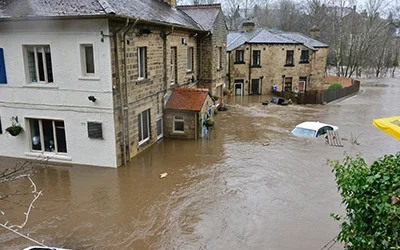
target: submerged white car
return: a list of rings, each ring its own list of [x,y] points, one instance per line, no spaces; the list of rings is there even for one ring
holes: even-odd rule
[[[323,135],[327,133],[328,131],[333,130],[338,130],[338,127],[331,125],[323,123],[317,122],[304,122],[299,124],[291,130],[291,133],[297,136],[318,137]]]

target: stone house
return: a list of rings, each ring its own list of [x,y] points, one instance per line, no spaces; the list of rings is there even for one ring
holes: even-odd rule
[[[225,63],[226,39],[220,35],[226,32],[220,4],[178,7],[174,0],[80,0],[63,2],[55,1],[23,0],[0,2],[0,80],[0,139],[1,155],[5,156],[34,159],[39,156],[46,156],[52,161],[112,167],[119,167],[163,137],[163,128],[171,125],[164,123],[164,108],[175,87],[194,88],[207,88],[213,96],[220,94],[225,75]],[[23,132],[17,136],[12,136],[4,130],[13,124],[23,127]],[[204,20],[190,16],[190,11],[197,9],[209,18]]]
[[[213,117],[213,109],[214,103],[208,89],[192,88],[175,88],[166,105],[164,119],[166,125],[164,131],[165,136],[177,138],[196,139],[203,137],[207,134],[207,128],[203,124],[206,119]]]
[[[277,87],[278,91],[297,91],[302,92],[308,90],[322,88],[324,83],[328,45],[306,36],[300,33],[275,31],[263,28],[255,28],[254,23],[248,22],[243,23],[243,31],[233,31],[228,34],[227,54],[229,82],[228,87],[232,90],[234,95],[258,95],[270,93],[275,84]]]

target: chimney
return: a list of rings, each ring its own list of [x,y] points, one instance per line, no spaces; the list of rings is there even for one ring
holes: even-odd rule
[[[176,0],[162,0],[170,6],[174,8],[176,8],[177,4],[176,5]]]
[[[320,37],[320,30],[317,26],[313,26],[311,30],[310,29],[310,34],[311,38],[318,40]]]
[[[255,29],[255,23],[253,22],[249,22],[249,21],[247,22],[243,22],[242,27],[243,30],[247,32]]]

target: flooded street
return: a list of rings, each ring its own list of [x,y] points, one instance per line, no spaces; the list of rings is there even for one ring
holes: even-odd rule
[[[44,194],[37,202],[26,226],[21,232],[26,233],[47,245],[78,249],[275,249],[292,249],[301,250],[320,249],[339,232],[338,224],[328,214],[343,212],[331,169],[327,164],[327,159],[342,159],[344,152],[353,155],[361,153],[369,162],[387,153],[400,152],[400,142],[372,126],[372,119],[400,114],[400,78],[388,78],[379,80],[363,79],[360,92],[355,96],[343,101],[323,106],[280,106],[274,105],[262,106],[260,102],[270,97],[261,96],[231,98],[228,103],[229,110],[218,114],[215,130],[206,139],[197,141],[165,139],[132,160],[129,166],[113,169],[79,166],[49,167],[33,177],[34,181]],[[288,133],[289,129],[302,121],[320,121],[338,126],[340,137],[349,139],[342,148],[326,146],[323,138],[311,139],[297,138]],[[1,228],[0,233],[0,249],[20,249],[33,244]],[[23,221],[23,210],[17,204],[0,201],[0,205],[7,213],[9,220],[16,222]],[[26,180],[16,183],[18,189],[29,190],[30,183]],[[351,132],[361,145],[351,145],[350,140]],[[30,197],[15,197],[14,202],[29,201]],[[159,175],[165,172],[169,173],[166,178],[160,180]],[[343,249],[339,243],[330,249]]]

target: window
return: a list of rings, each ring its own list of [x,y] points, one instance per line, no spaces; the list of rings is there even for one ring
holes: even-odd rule
[[[294,64],[293,58],[294,52],[293,50],[287,50],[286,55],[286,65],[289,66],[293,66]]]
[[[146,47],[138,47],[137,52],[137,61],[138,67],[137,65],[138,71],[138,79],[143,79],[147,77],[146,66],[147,66],[147,62],[146,58],[147,54],[147,50]]]
[[[193,65],[194,55],[194,51],[193,47],[188,47],[187,50],[187,71],[188,71],[192,72],[193,70]]]
[[[184,117],[182,116],[174,116],[173,131],[175,133],[183,133],[184,131]]]
[[[140,145],[146,142],[150,139],[150,109],[147,109],[138,115],[138,133],[139,145]]]
[[[81,45],[81,53],[82,63],[83,75],[94,75],[95,73],[94,56],[93,45],[89,44],[84,44],[86,45]]]
[[[217,50],[217,69],[222,69],[222,47],[218,47]]]
[[[177,81],[177,62],[176,64],[177,58],[177,47],[171,47],[171,51],[170,66],[170,76],[171,84],[175,84]]]
[[[286,77],[285,79],[284,90],[287,92],[291,92],[292,90],[292,77]]]
[[[157,138],[157,140],[161,139],[163,136],[163,122],[162,117],[160,120],[159,118],[156,122]]]
[[[244,50],[236,50],[235,57],[235,62],[238,63],[243,63],[244,61]]]
[[[7,83],[6,70],[5,68],[4,53],[2,48],[0,48],[0,84],[5,83]]]
[[[28,119],[29,123],[30,130],[31,146],[32,151],[50,152],[63,153],[67,153],[67,148],[64,121],[57,120],[37,119]]]
[[[261,51],[259,50],[253,50],[253,59],[252,66],[260,66],[260,57]]]
[[[307,50],[302,50],[301,52],[300,63],[308,63],[309,61],[309,51]]]
[[[53,77],[51,57],[50,46],[46,45],[44,46],[24,46],[26,55],[25,57],[26,61],[28,74],[28,78],[31,83],[53,83]]]
[[[304,92],[305,90],[305,86],[307,81],[307,77],[299,77],[299,84],[298,91],[300,92]]]

